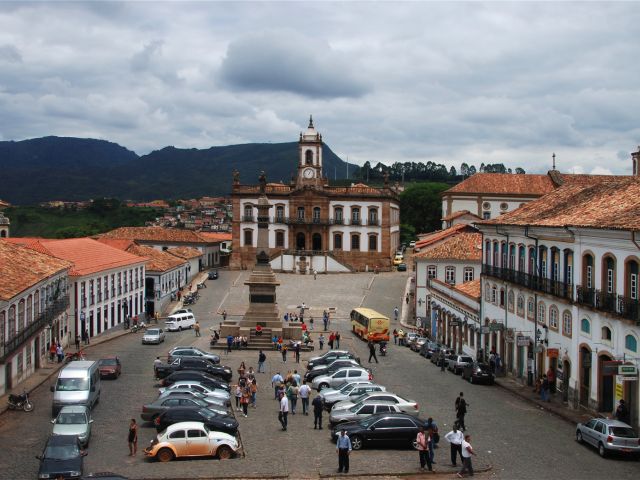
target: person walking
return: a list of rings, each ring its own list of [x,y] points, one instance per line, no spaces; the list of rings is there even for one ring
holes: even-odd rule
[[[256,408],[257,388],[257,382],[255,378],[253,378],[250,383],[251,400],[251,404],[252,408]]]
[[[439,440],[439,436],[437,424],[434,422],[432,417],[429,417],[425,425],[425,428],[429,434],[428,442],[427,442],[430,461],[433,464],[435,464],[435,449]]]
[[[223,310],[222,314],[223,320],[223,322],[226,321],[227,317],[227,313],[226,310]]]
[[[317,278],[317,272],[314,268],[313,272],[313,276],[315,281]]]
[[[260,373],[265,373],[264,366],[264,364],[266,360],[266,356],[262,350],[259,351],[258,360],[258,368],[257,372]]]
[[[394,316],[394,320],[397,322],[398,321],[399,311],[398,307],[396,306],[393,311]]]
[[[338,473],[342,473],[344,469],[344,473],[348,473],[349,469],[349,456],[352,450],[351,442],[345,430],[343,429],[340,434],[338,438],[336,446],[336,450],[338,454],[338,462],[339,464]]]
[[[159,356],[157,356],[153,363],[154,372],[154,376],[157,380],[158,376],[157,371],[158,367],[162,365],[163,362],[162,361]]]
[[[301,346],[299,342],[296,342],[294,348],[295,363],[300,363],[300,350]]]
[[[328,313],[325,309],[323,312],[323,318],[324,330],[326,333],[328,326]]]
[[[58,343],[56,347],[56,351],[57,359],[58,363],[62,363],[62,362],[64,358],[64,353],[63,349],[59,343]]]
[[[79,351],[80,349],[80,337],[81,336],[77,335],[75,337],[75,343],[76,351]]]
[[[549,393],[549,382],[548,378],[546,374],[544,374],[542,378],[542,380],[540,390],[540,397],[541,401],[546,402],[550,402]]]
[[[289,401],[290,410],[292,415],[296,415],[296,410],[298,393],[298,389],[297,385],[294,380],[288,386],[286,390],[286,394]]]
[[[416,438],[416,443],[419,454],[420,469],[423,471],[425,470],[425,465],[427,466],[429,471],[433,472],[431,460],[428,450],[429,437],[429,433],[425,433],[423,426],[419,426],[419,431]]]
[[[336,332],[335,335],[335,339],[336,349],[339,349],[340,347],[340,342],[341,336],[340,332]]]
[[[376,363],[379,363],[377,357],[376,358],[375,343],[374,345],[373,341],[369,340],[368,344],[369,352],[369,358],[368,363],[372,363],[371,362],[372,357],[374,359]]]
[[[313,331],[314,329],[314,320],[313,316],[310,316],[309,322],[310,326],[310,331]]]
[[[194,330],[196,338],[201,336],[200,331],[200,325],[198,321],[196,321],[194,325]]]
[[[312,402],[312,404],[314,411],[314,429],[318,428],[318,429],[322,430],[322,415],[324,407],[324,401],[322,396],[316,395]]]
[[[398,332],[396,328],[395,330],[394,328],[393,333],[394,344],[397,344],[398,338]]]
[[[246,418],[248,415],[248,406],[250,402],[251,395],[251,391],[250,386],[246,385],[242,390],[242,395],[240,399],[243,415]]]
[[[288,348],[286,345],[282,345],[281,351],[283,362],[284,363],[286,363],[287,357],[287,352]]]
[[[445,439],[450,443],[451,465],[456,468],[457,464],[457,458],[459,455],[463,464],[464,460],[462,456],[462,442],[464,439],[464,435],[458,428],[457,422],[453,423],[452,430],[445,435]]]
[[[470,477],[474,475],[474,473],[471,458],[472,455],[476,455],[470,443],[471,439],[471,435],[465,435],[464,439],[462,443],[462,455],[463,467],[461,471],[457,473],[457,476],[461,478],[468,472]]]
[[[231,353],[234,340],[234,339],[233,335],[229,334],[227,337],[227,349],[226,353],[228,354]]]
[[[279,400],[279,395],[278,397],[279,390],[284,380],[279,371],[272,377],[271,384],[272,382],[272,388],[274,388],[274,399]]]
[[[84,333],[85,335],[85,345],[89,345],[90,343],[90,338],[88,329],[85,329]]]
[[[323,334],[321,333],[319,337],[318,336],[319,348],[321,350],[323,350],[323,347],[325,342],[325,338]],[[326,326],[325,329],[326,331]]]
[[[128,440],[129,452],[130,450],[129,456],[135,456],[137,452],[137,445],[138,437],[137,433],[138,433],[136,421],[133,417],[130,422],[128,433]]]
[[[463,432],[466,430],[465,421],[465,417],[467,410],[468,405],[464,397],[463,391],[462,393],[461,391],[455,402],[455,406],[457,421],[459,427]]]
[[[282,426],[282,432],[287,430],[288,419],[289,407],[289,402],[287,397],[284,392],[280,392],[280,403],[279,414],[278,418]]]
[[[311,389],[307,384],[305,380],[300,387],[298,393],[302,403],[303,416],[304,415],[308,416],[309,404],[309,397]]]

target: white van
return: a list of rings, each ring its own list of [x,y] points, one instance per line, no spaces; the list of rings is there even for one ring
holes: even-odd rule
[[[193,313],[181,313],[179,314],[174,314],[169,316],[165,322],[166,330],[171,331],[180,331],[184,329],[188,329],[192,328],[195,323],[195,318]]]
[[[55,386],[51,386],[50,390],[54,393],[52,405],[52,414],[54,418],[63,406],[80,405],[92,408],[99,400],[101,390],[100,375],[97,361],[72,361],[60,371]]]

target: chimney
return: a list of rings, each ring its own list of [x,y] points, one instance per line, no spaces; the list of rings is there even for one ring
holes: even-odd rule
[[[638,151],[634,152],[631,153],[632,161],[632,175],[636,176],[640,176],[640,146],[638,146]]]

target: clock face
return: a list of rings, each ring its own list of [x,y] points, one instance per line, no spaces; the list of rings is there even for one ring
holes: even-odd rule
[[[303,173],[305,178],[307,178],[309,179],[314,177],[314,170],[310,168],[306,168]]]

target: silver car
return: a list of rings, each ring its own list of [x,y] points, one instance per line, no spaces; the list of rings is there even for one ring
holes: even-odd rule
[[[356,382],[343,385],[340,389],[325,389],[320,394],[324,401],[325,407],[329,412],[334,403],[341,401],[348,400],[370,392],[375,392],[386,391],[386,387],[368,382]]]
[[[78,440],[82,448],[87,446],[90,439],[93,420],[90,415],[90,411],[88,407],[84,406],[66,406],[61,409],[56,418],[51,420],[53,427],[52,435],[73,435],[78,437]]]
[[[350,383],[356,381],[371,381],[373,378],[371,372],[360,367],[355,368],[349,367],[338,370],[334,374],[320,376],[313,379],[312,388],[320,391],[326,388],[336,388],[346,383]]]
[[[597,448],[601,457],[605,457],[611,453],[618,453],[630,455],[640,455],[640,440],[634,430],[627,424],[617,420],[600,418],[594,418],[584,424],[580,423],[577,425],[576,436],[576,440],[580,443],[584,442]]]
[[[195,347],[191,346],[178,346],[173,348],[169,351],[168,358],[168,362],[171,363],[177,358],[187,357],[191,357],[205,359],[214,364],[220,364],[220,358],[218,355],[207,352]]]
[[[148,328],[145,332],[142,338],[142,344],[159,344],[165,341],[165,334],[163,328]]]
[[[229,398],[225,399],[206,395],[189,389],[168,389],[158,396],[158,400],[167,398],[188,396],[195,399],[199,399],[207,403],[207,408],[214,409],[225,409],[230,403]]]
[[[333,407],[331,411],[332,414],[340,410],[346,410],[361,402],[368,403],[373,403],[381,401],[389,401],[398,406],[401,412],[413,415],[419,415],[419,407],[418,403],[412,400],[408,400],[400,396],[390,392],[373,392],[364,394],[354,399],[336,403]]]
[[[198,393],[210,397],[219,399],[228,402],[230,399],[230,393],[225,390],[209,388],[195,382],[183,381],[179,381],[167,387],[159,388],[159,394],[162,394],[168,391],[188,391]]]
[[[361,402],[347,409],[334,411],[331,412],[329,421],[331,425],[335,425],[341,423],[358,420],[377,413],[402,413],[399,407],[394,403],[390,401],[376,401],[374,402]]]

